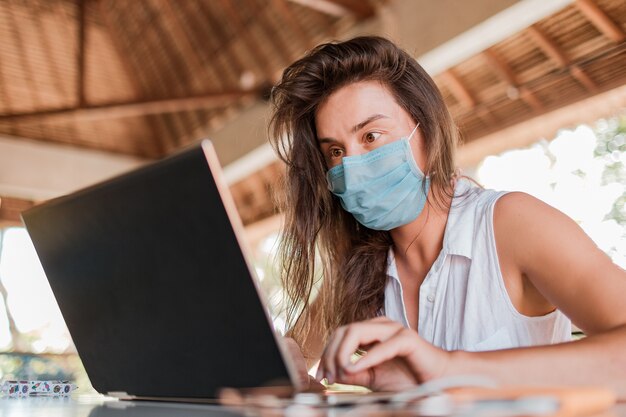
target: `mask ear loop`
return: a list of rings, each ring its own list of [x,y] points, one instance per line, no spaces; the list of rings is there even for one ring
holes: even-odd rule
[[[412,138],[415,132],[420,125],[420,123],[418,122],[413,130],[409,136],[407,140],[409,143]]]
[[[407,143],[410,142],[415,132],[420,125],[419,121],[409,136],[407,140]],[[430,178],[430,175],[425,175],[425,178]]]

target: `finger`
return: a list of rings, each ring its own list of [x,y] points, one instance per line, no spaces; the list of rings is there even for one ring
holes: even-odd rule
[[[399,323],[388,321],[377,321],[372,320],[365,322],[357,323],[349,326],[345,333],[341,344],[338,348],[336,361],[338,369],[342,370],[347,366],[351,364],[351,358],[354,352],[359,348],[365,346],[379,343],[385,341],[394,335],[403,328]]]
[[[324,368],[320,358],[320,363],[319,361],[318,366],[315,377],[316,380],[319,381],[324,377]]]
[[[343,334],[346,330],[346,326],[340,327],[334,332],[326,346],[320,360],[320,365],[322,372],[320,373],[318,368],[318,375],[326,378],[329,384],[333,384],[335,380],[336,374],[334,355],[336,348],[343,338]]]
[[[366,387],[371,387],[372,383],[372,373],[369,369],[360,372],[354,373],[340,373],[337,378],[337,382],[342,384],[355,385]]]
[[[370,320],[340,327],[333,333],[322,354],[316,375],[316,379],[320,380],[325,376],[329,383],[333,383],[339,369],[342,369],[342,365],[348,364],[352,354],[358,349],[359,345],[354,346],[352,351],[347,354],[341,353],[348,359],[341,362],[338,361],[336,351],[341,345],[346,331],[353,326],[370,324],[387,325],[393,324],[393,329],[386,332],[382,329],[376,332],[376,334],[386,338],[391,336],[397,329],[402,327],[399,323],[395,322],[384,316],[380,316]],[[363,338],[363,345],[367,345],[371,343],[380,341],[379,337]]]
[[[304,388],[306,388],[309,384],[309,377],[305,360],[301,350],[298,344],[291,338],[285,337],[287,338],[283,338],[284,345],[286,346],[293,365],[295,366],[298,376],[298,378]]]
[[[349,373],[359,373],[365,370],[379,365],[396,357],[405,357],[410,355],[415,352],[419,345],[419,338],[415,332],[408,329],[403,328],[387,340],[376,345],[363,357],[358,361],[353,364],[348,365],[344,370]]]

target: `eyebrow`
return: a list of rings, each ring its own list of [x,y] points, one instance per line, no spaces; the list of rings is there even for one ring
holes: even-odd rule
[[[381,114],[375,114],[371,116],[370,116],[361,122],[352,127],[351,131],[352,133],[356,133],[357,132],[370,123],[383,118],[389,118],[388,116]],[[336,140],[331,138],[319,138],[318,141],[319,143],[336,142]]]

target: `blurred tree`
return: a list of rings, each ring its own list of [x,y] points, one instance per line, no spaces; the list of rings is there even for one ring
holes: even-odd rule
[[[611,211],[607,214],[606,219],[613,219],[622,226],[626,227],[626,207],[625,209],[626,198],[626,114],[617,117],[600,121],[595,130],[598,141],[594,154],[597,157],[601,157],[605,162],[605,168],[602,177],[602,185],[613,183],[623,184],[624,188],[622,195],[616,200]]]

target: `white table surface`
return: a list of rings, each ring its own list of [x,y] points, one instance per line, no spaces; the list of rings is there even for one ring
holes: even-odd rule
[[[228,410],[224,407],[213,405],[134,401],[122,401],[102,396],[89,395],[89,396],[60,397],[52,398],[41,397],[25,398],[0,398],[0,417],[130,417],[223,417],[237,417],[243,414]]]
[[[337,417],[370,416],[374,417],[397,416],[406,417],[420,415],[414,412],[385,410],[384,406],[359,408],[312,409],[301,406],[284,410],[249,410],[245,412],[232,410],[222,406],[214,405],[135,401],[121,401],[103,396],[95,395],[76,395],[72,397],[64,397],[48,398],[42,397],[20,398],[0,397],[0,417],[241,417],[250,417],[254,416],[265,417]],[[610,411],[601,415],[603,417],[626,417],[626,403],[619,403]]]

